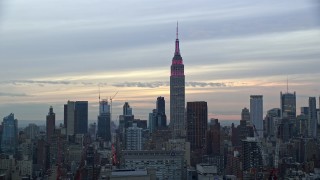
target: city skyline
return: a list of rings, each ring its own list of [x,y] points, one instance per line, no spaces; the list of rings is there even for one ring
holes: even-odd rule
[[[0,41],[5,42],[0,44],[0,66],[4,68],[0,73],[0,117],[4,117],[13,112],[18,120],[45,120],[48,108],[53,105],[57,120],[63,120],[63,105],[68,101],[89,101],[89,120],[96,120],[99,113],[99,85],[102,99],[112,96],[119,91],[113,102],[113,120],[117,120],[121,113],[124,102],[129,102],[136,118],[147,119],[149,114],[156,105],[155,99],[159,96],[163,96],[168,107],[170,102],[169,80],[171,59],[174,52],[175,29],[176,21],[179,21],[179,38],[185,66],[186,82],[186,103],[192,101],[208,101],[208,116],[224,120],[240,120],[241,109],[249,106],[250,94],[263,94],[264,115],[272,108],[280,107],[279,93],[287,90],[287,76],[289,80],[289,92],[297,92],[297,111],[302,106],[308,106],[308,97],[320,97],[319,73],[317,64],[319,55],[320,42],[319,37],[320,32],[318,15],[319,5],[311,1],[256,2],[254,1],[238,2],[227,1],[223,3],[217,1],[183,2],[158,1],[154,3],[140,0],[134,9],[130,0],[125,5],[98,1],[91,2],[79,1],[76,5],[63,1],[59,3],[51,1],[45,3],[35,0],[31,1],[26,4],[21,1],[2,1],[0,12]],[[184,11],[172,11],[181,6]],[[167,108],[166,114],[170,114]]]

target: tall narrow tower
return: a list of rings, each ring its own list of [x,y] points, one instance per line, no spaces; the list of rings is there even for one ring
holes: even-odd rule
[[[259,137],[262,138],[263,138],[263,96],[261,95],[251,95],[250,98],[250,120],[252,124],[255,128],[255,130],[258,134]],[[258,135],[257,134],[255,135],[256,136]]]
[[[178,22],[177,24],[176,38],[175,45],[175,51],[174,56],[172,60],[171,70],[170,83],[170,121],[171,127],[173,131],[173,136],[174,138],[179,137],[184,137],[186,136],[185,115],[185,82],[184,67],[183,60],[181,56],[179,47],[178,30]]]
[[[54,135],[55,125],[55,113],[53,112],[53,108],[54,107],[50,106],[48,115],[46,117],[46,128],[47,142],[50,143],[51,143],[52,137],[53,133]]]

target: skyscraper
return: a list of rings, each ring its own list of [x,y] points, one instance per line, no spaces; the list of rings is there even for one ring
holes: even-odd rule
[[[267,137],[268,136],[275,136],[277,132],[276,130],[277,130],[276,124],[277,126],[278,119],[280,119],[282,111],[278,108],[274,108],[269,110],[268,109],[267,114],[265,118],[266,132]]]
[[[135,123],[133,123],[133,126],[128,128],[127,127],[126,134],[126,150],[142,150],[142,128],[137,127],[137,124]]]
[[[191,150],[200,149],[204,148],[205,146],[205,142],[207,127],[208,121],[207,102],[201,101],[197,101],[199,102],[187,102],[187,139],[190,143],[191,147]]]
[[[178,30],[178,25],[177,23],[177,28],[175,46],[175,51],[174,56],[172,60],[171,70],[170,81],[170,121],[171,127],[173,131],[173,137],[185,137],[186,133],[185,118],[185,82],[184,67],[183,60],[181,56],[179,47]]]
[[[296,93],[294,92],[293,94],[288,92],[283,94],[284,93],[280,92],[281,104],[281,117],[286,117],[290,120],[295,120],[296,118]]]
[[[163,114],[165,114],[165,102],[164,97],[159,96],[157,99],[156,106],[157,112]]]
[[[166,128],[167,118],[165,112],[165,102],[164,97],[161,97],[161,96],[157,98],[156,105],[156,109],[153,109],[152,113],[149,113],[149,128],[151,133],[153,133],[155,130],[160,129]]]
[[[250,120],[256,131],[259,135],[260,138],[264,137],[263,136],[263,96],[261,95],[251,95],[250,98]]]
[[[311,137],[316,138],[317,136],[317,120],[316,103],[316,98],[314,97],[309,97],[309,111],[308,116],[309,114],[308,119],[309,120],[308,127],[308,135]]]
[[[250,121],[250,114],[249,109],[247,109],[246,107],[242,109],[241,116],[241,120],[245,120],[248,124]]]
[[[11,113],[11,114],[6,117],[3,118],[2,126],[3,128],[3,132],[1,140],[1,150],[4,154],[8,154],[13,155],[15,154],[18,143],[18,137],[17,139],[18,133],[18,123],[17,119],[14,119],[14,114]]]
[[[123,107],[123,115],[132,115],[132,109],[129,104],[130,103],[126,102],[125,103]]]
[[[72,101],[68,101],[68,103],[64,106],[65,112],[64,111],[64,116],[67,117],[66,123],[67,125],[66,127],[67,131],[67,135],[82,134],[86,134],[88,129],[88,101],[75,101],[77,102]]]
[[[49,109],[49,112],[47,116],[46,117],[46,132],[47,140],[50,145],[51,142],[51,137],[54,133],[55,125],[55,113],[53,111],[52,105]]]
[[[156,124],[157,126],[157,120],[156,122],[157,118],[156,120],[157,116],[157,111],[158,110],[154,109],[153,108],[152,113],[149,113],[149,129],[150,133],[156,132],[155,131],[157,127]]]
[[[157,128],[164,128],[166,127],[167,119],[165,112],[165,102],[164,97],[161,97],[161,96],[157,98],[156,106],[157,114]]]
[[[76,120],[75,127],[75,133],[78,134],[86,134],[88,131],[88,101],[76,101],[75,106],[75,116]]]
[[[103,140],[107,141],[111,141],[111,132],[110,125],[111,121],[110,110],[110,105],[109,105],[107,100],[103,100],[99,102],[99,108],[98,125],[98,129],[97,136],[102,138]]]
[[[214,124],[211,124],[209,129],[206,133],[206,146],[207,154],[210,155],[216,155],[220,154],[220,136],[221,138],[220,131],[220,122],[219,124],[218,119],[214,119]]]

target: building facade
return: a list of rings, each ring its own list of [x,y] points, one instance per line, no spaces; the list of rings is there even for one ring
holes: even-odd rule
[[[137,127],[137,125],[135,122],[132,127],[127,128],[126,133],[126,149],[129,150],[142,150],[142,128]]]
[[[207,127],[208,121],[207,102],[201,101],[197,102],[187,102],[187,139],[190,143],[191,147],[191,150],[199,149],[203,149],[205,146],[205,142]]]
[[[126,102],[125,103],[123,106],[123,115],[132,115],[132,109],[129,104],[130,103]]]
[[[161,97],[161,96],[157,98],[156,106],[157,114],[157,128],[165,128],[167,123],[167,119],[165,111],[165,101],[164,97]]]
[[[86,134],[88,130],[88,101],[68,101],[66,105],[64,106],[65,108],[64,116],[67,118],[66,123],[67,135],[84,134]]]
[[[175,51],[174,56],[172,60],[171,70],[170,81],[170,124],[173,131],[173,137],[185,137],[186,133],[185,118],[185,82],[184,67],[183,60],[180,53],[178,34],[178,26],[177,28],[177,35],[175,43]]]
[[[281,104],[281,117],[286,117],[290,120],[295,120],[296,118],[296,93],[284,93],[280,92]]]
[[[54,133],[55,127],[55,113],[53,111],[52,105],[49,109],[49,112],[47,116],[46,117],[46,134],[47,140],[50,145],[51,142],[51,137]]]
[[[111,142],[111,128],[110,123],[111,125],[111,120],[110,105],[109,105],[107,100],[103,100],[99,102],[99,108],[98,123],[98,127],[97,136],[101,138],[105,141]]]
[[[261,150],[257,140],[256,138],[246,138],[248,139],[242,140],[241,152],[242,154],[242,167],[244,171],[248,171],[252,170],[257,171],[261,170],[263,166]]]
[[[2,153],[6,154],[13,155],[17,152],[16,151],[18,144],[18,120],[14,118],[14,114],[12,113],[6,117],[3,118],[2,127],[3,128],[1,140],[1,149]]]
[[[316,98],[314,97],[309,97],[309,105],[308,122],[309,120],[308,127],[308,133],[309,137],[316,138],[317,138],[317,119],[316,102]]]
[[[156,168],[156,173],[157,179],[161,180],[168,179],[181,180],[186,179],[186,171],[185,167],[186,163],[184,156],[185,155],[184,151],[169,151],[163,150],[157,151],[156,149],[151,151],[123,151],[124,162],[125,168],[130,169],[134,169],[139,170],[151,168]]]
[[[263,136],[263,96],[261,95],[251,95],[250,98],[250,119],[251,123],[254,127],[256,132],[257,132],[259,137],[262,138]],[[254,135],[257,136],[257,134]]]
[[[245,120],[248,124],[250,121],[250,113],[249,109],[247,109],[246,107],[242,109],[241,116],[241,120]]]

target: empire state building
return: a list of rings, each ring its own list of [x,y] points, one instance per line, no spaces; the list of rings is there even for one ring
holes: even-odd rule
[[[185,137],[186,135],[185,110],[185,82],[184,67],[183,60],[181,56],[179,47],[178,30],[178,25],[177,23],[177,28],[175,46],[175,51],[174,56],[172,60],[171,70],[170,83],[170,121],[171,127],[173,131],[173,136],[174,138]]]

